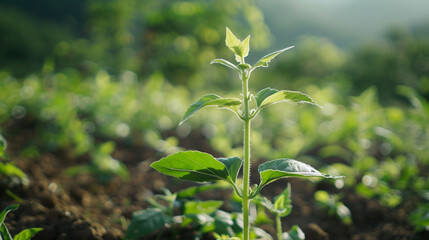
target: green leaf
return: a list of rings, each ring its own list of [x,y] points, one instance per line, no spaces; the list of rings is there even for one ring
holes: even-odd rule
[[[303,231],[297,225],[293,225],[289,231],[282,234],[282,240],[305,240],[305,235]]]
[[[5,224],[3,223],[1,224],[0,225],[0,239],[3,240],[12,240],[12,238]]]
[[[268,210],[273,214],[282,217],[289,215],[292,209],[291,192],[290,183],[288,183],[288,186],[284,191],[274,198],[274,204],[269,200],[265,197],[260,196],[262,195],[257,195],[254,199],[254,201],[264,207]]]
[[[225,42],[227,47],[235,54],[236,61],[242,63],[242,58],[247,57],[250,49],[249,45],[250,39],[250,35],[244,40],[242,41],[237,38],[230,30],[227,26],[226,31],[226,38]]]
[[[127,230],[125,238],[127,240],[139,238],[146,236],[154,232],[163,228],[167,224],[172,222],[174,220],[169,216],[165,215],[161,210],[153,208],[148,209],[140,211],[134,213],[132,220]]]
[[[146,199],[147,202],[155,208],[162,210],[162,211],[168,215],[173,211],[174,204],[175,200],[176,202],[177,194],[172,194],[171,191],[165,188],[161,188],[164,193],[165,194],[158,194]],[[160,201],[160,199],[164,200],[165,201]]]
[[[207,106],[216,106],[220,108],[225,108],[230,110],[238,114],[238,109],[239,107],[242,103],[240,99],[230,98],[222,98],[214,94],[209,94],[202,97],[192,104],[190,106],[187,110],[182,120],[179,124],[180,125],[200,109]]]
[[[214,232],[218,233],[219,234],[227,234],[233,232],[233,230],[232,228],[234,224],[234,222],[232,218],[232,214],[221,210],[217,210],[213,215],[215,228]]]
[[[268,87],[267,88],[260,90],[255,96],[255,100],[257,104],[257,107],[260,107],[263,101],[270,96],[278,92],[278,90]]]
[[[302,177],[306,178],[311,177],[336,178],[340,178],[343,176],[332,176],[327,174],[323,174],[318,171],[309,165],[292,159],[278,159],[276,160],[268,161],[258,167],[258,170],[260,174],[261,183],[260,184],[261,187],[272,182],[281,178],[290,177]]]
[[[251,65],[250,65],[246,63],[242,64],[244,63],[237,65],[237,66],[240,70],[245,71],[247,69],[251,68]]]
[[[284,217],[290,214],[292,210],[291,190],[291,186],[289,182],[287,188],[283,190],[281,194],[280,194],[274,198],[274,208],[279,211],[280,217]]]
[[[20,169],[11,163],[6,163],[4,164],[0,162],[0,175],[6,176],[9,177],[15,176],[19,178],[22,181],[26,181],[27,177],[27,175]]]
[[[240,240],[240,238],[236,237],[229,237],[229,235],[225,234],[220,235],[217,233],[213,233],[214,236],[216,240]]]
[[[348,225],[352,224],[351,212],[350,211],[343,203],[339,201],[338,196],[339,195],[332,195],[328,194],[328,192],[321,190],[315,192],[314,197],[318,204],[325,208],[327,208],[330,214],[335,213],[337,216],[344,224]]]
[[[205,213],[201,213],[199,214],[187,214],[182,218],[181,225],[180,227],[183,229],[188,227],[189,228],[197,228],[199,233],[200,234],[205,233],[212,232],[215,230],[214,219],[211,215]]]
[[[278,55],[281,53],[294,47],[295,46],[291,46],[274,52],[266,55],[259,60],[257,62],[253,67],[253,69],[257,68],[258,67],[268,67],[268,63]]]
[[[271,201],[267,198],[260,195],[257,195],[254,199],[254,200],[256,203],[261,205],[271,212],[275,212],[275,209]]]
[[[5,151],[7,147],[7,142],[1,134],[0,136],[0,157],[6,158],[4,157],[6,157],[5,152]]]
[[[337,202],[335,209],[335,211],[336,215],[340,218],[343,223],[347,225],[351,225],[352,223],[352,219],[351,212],[348,207],[347,207],[341,202]]]
[[[213,60],[210,64],[212,64],[216,63],[221,64],[228,67],[236,70],[239,71],[239,68],[235,65],[228,61],[223,59],[217,59]]]
[[[188,151],[184,152],[179,152],[161,159],[151,164],[151,167],[164,174],[186,180],[201,182],[206,182],[220,180],[224,180],[231,183],[236,176],[235,172],[237,167],[236,163],[237,159],[233,158],[227,161],[223,160],[229,166],[226,165],[209,154],[196,151]],[[234,175],[235,173],[235,177],[229,175],[230,171]]]
[[[96,172],[93,166],[83,165],[76,165],[78,166],[73,166],[66,169],[65,174],[68,176],[76,176],[82,174],[96,174]]]
[[[307,95],[297,91],[281,90],[281,91],[271,88],[267,88],[263,89],[256,94],[255,96],[256,104],[257,102],[258,111],[264,107],[273,104],[281,102],[288,102],[297,104],[298,103],[306,103],[315,105],[321,107],[316,103],[314,102],[312,98]]]
[[[410,221],[416,229],[418,231],[424,231],[429,225],[429,203],[427,202],[419,202],[414,210],[410,213],[409,218]]]
[[[274,204],[274,208],[277,210],[281,210],[283,209],[284,201],[284,197],[285,196],[281,195],[275,200]]]
[[[241,42],[231,31],[227,26],[226,29],[226,37],[225,41],[226,45],[228,48],[232,48],[236,46],[239,46]]]
[[[265,210],[267,209],[262,205],[258,204],[256,207],[256,217],[254,221],[255,225],[270,224],[270,225],[273,224],[272,216],[268,215]]]
[[[226,170],[228,171],[228,174],[233,182],[235,182],[239,171],[242,165],[242,161],[240,158],[236,157],[231,157],[229,158],[217,158],[217,160],[221,162],[226,166]]]
[[[0,212],[0,239],[7,240],[12,240],[12,238],[4,222],[5,219],[7,214],[11,211],[18,209],[19,205],[20,204],[13,204],[8,206]]]
[[[98,177],[102,179],[109,180],[115,175],[119,176],[120,177],[124,180],[128,180],[129,178],[129,173],[127,168],[125,164],[114,158],[108,155],[96,155],[93,159],[92,164],[94,169],[92,170],[97,176]]]
[[[252,226],[250,236],[251,234],[251,239],[260,239],[269,240],[273,240],[273,239],[270,234],[269,234],[264,230],[262,228],[254,227],[253,227]]]
[[[240,44],[241,57],[243,57],[243,58],[248,56],[250,49],[250,45],[249,47],[250,41],[250,35],[248,35]]]
[[[20,204],[14,204],[7,206],[0,214],[0,224],[3,224],[6,216],[10,211],[14,211],[14,210],[18,209],[19,205]]]
[[[106,155],[110,155],[115,149],[115,143],[113,141],[110,141],[106,142],[97,147],[97,152],[100,154]]]
[[[202,234],[203,233],[213,232],[215,230],[214,219],[213,217],[207,214],[203,213],[199,214],[189,215],[186,215],[187,218],[189,218],[193,219],[193,222],[196,223],[201,226],[200,230]]]
[[[329,193],[325,191],[320,190],[315,192],[314,197],[316,201],[323,204],[324,205],[333,205],[329,203],[331,202],[334,202],[333,199],[330,198]]]
[[[185,203],[184,213],[185,215],[194,214],[200,214],[204,213],[206,214],[210,214],[214,213],[217,209],[221,207],[223,203],[223,201],[219,201],[212,200],[208,201],[189,201]]]
[[[418,94],[414,89],[406,86],[399,86],[395,89],[397,89],[397,92],[405,97],[407,97],[413,106],[420,109],[424,110],[428,115],[429,113],[429,101],[423,97]]]
[[[26,229],[22,231],[16,235],[14,236],[13,240],[27,240],[31,239],[34,235],[43,230],[43,228],[29,228],[31,229]]]

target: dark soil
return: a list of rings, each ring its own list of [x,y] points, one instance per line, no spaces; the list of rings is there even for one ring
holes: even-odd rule
[[[141,141],[133,144],[117,142],[117,149],[112,156],[124,162],[130,171],[131,179],[127,181],[116,178],[105,184],[100,184],[92,176],[84,175],[73,177],[67,176],[63,173],[68,167],[90,162],[89,156],[74,157],[70,151],[46,152],[32,159],[26,159],[13,155],[20,150],[21,144],[26,141],[27,136],[21,134],[20,137],[13,138],[8,135],[9,144],[8,153],[11,158],[29,177],[30,183],[26,186],[15,186],[10,190],[22,200],[20,208],[7,216],[6,223],[13,235],[25,228],[40,227],[44,228],[34,239],[52,240],[57,239],[66,240],[121,239],[134,211],[141,210],[147,206],[145,199],[157,193],[164,187],[176,190],[190,185],[190,183],[173,181],[169,178],[151,169],[148,165],[162,156],[154,150],[145,146]],[[410,204],[406,203],[394,209],[387,208],[374,201],[361,197],[349,190],[343,190],[344,195],[343,202],[352,211],[353,225],[346,225],[334,216],[328,214],[326,210],[319,208],[313,199],[313,192],[319,189],[327,189],[335,191],[328,186],[318,185],[299,179],[291,180],[293,192],[293,210],[291,215],[283,219],[284,231],[296,224],[302,228],[308,239],[355,239],[429,239],[427,232],[416,235],[407,220]],[[191,132],[192,136],[181,140],[182,146],[189,149],[196,149],[211,152],[207,142],[198,132]],[[287,183],[285,179],[269,185],[263,193],[271,197],[281,192]],[[2,190],[0,194],[0,208],[16,202]],[[214,192],[206,196],[228,196],[228,194]],[[175,239],[190,239],[189,234],[179,235]],[[273,226],[261,226],[274,235]],[[214,239],[209,234],[203,239]],[[258,164],[253,164],[254,172]],[[256,183],[258,179],[251,179]],[[255,172],[252,176],[258,176]]]

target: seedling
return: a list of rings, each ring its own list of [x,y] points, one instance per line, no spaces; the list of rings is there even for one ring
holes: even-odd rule
[[[300,228],[296,225],[292,226],[291,230],[288,232],[282,232],[281,218],[287,216],[291,213],[292,209],[291,191],[291,187],[290,182],[287,187],[278,195],[274,198],[274,202],[272,202],[268,199],[259,195],[254,199],[256,203],[263,206],[274,215],[275,219],[277,239],[283,240],[288,239],[293,239],[298,240],[305,239],[305,235]]]
[[[285,48],[269,54],[263,57],[252,66],[244,62],[249,53],[250,35],[241,41],[226,27],[226,46],[235,54],[236,65],[224,59],[216,59],[211,62],[223,65],[237,71],[242,84],[242,98],[223,98],[215,94],[209,94],[202,97],[189,106],[180,124],[181,124],[199,110],[208,106],[214,106],[227,109],[235,113],[243,122],[244,135],[243,140],[244,153],[243,159],[238,157],[216,158],[207,153],[196,151],[184,151],[173,154],[151,164],[153,168],[162,173],[185,180],[200,182],[207,182],[221,180],[228,182],[242,201],[243,226],[242,239],[248,240],[250,235],[249,206],[251,199],[255,198],[263,187],[276,180],[289,177],[301,177],[308,178],[313,177],[334,178],[338,177],[321,173],[312,167],[296,160],[284,158],[268,161],[260,165],[258,169],[260,176],[260,183],[253,188],[250,187],[251,140],[250,132],[252,119],[264,108],[275,103],[286,102],[297,104],[304,103],[319,106],[311,97],[298,91],[282,90],[277,90],[269,87],[261,90],[254,95],[249,90],[249,79],[253,71],[260,67],[266,67],[276,56],[294,47]],[[243,179],[241,187],[237,185],[237,176],[243,165]],[[255,107],[251,107],[251,102],[255,103]]]
[[[97,180],[101,183],[106,183],[110,181],[113,177],[118,176],[125,180],[129,180],[129,174],[127,169],[125,165],[118,160],[113,158],[111,155],[115,148],[114,142],[107,142],[100,145],[91,155],[92,159],[90,165],[80,165],[69,168],[65,173],[71,176],[74,176],[87,173],[95,176]]]
[[[28,178],[26,174],[19,168],[12,163],[10,162],[3,162],[3,158],[5,161],[8,158],[5,152],[7,146],[7,142],[1,134],[0,137],[0,187],[5,187],[6,189],[5,191],[8,195],[12,196],[16,196],[11,192],[7,188],[17,184],[24,184],[24,185],[28,184]]]
[[[12,211],[16,210],[19,206],[19,204],[14,204],[9,206],[8,206],[1,212],[0,213],[0,239],[5,240],[27,240],[31,239],[34,235],[43,230],[43,228],[32,228],[23,230],[12,238],[4,222],[6,215],[11,211]]]
[[[348,225],[352,224],[352,219],[350,210],[340,201],[340,195],[331,195],[326,192],[327,191],[320,190],[315,193],[315,199],[320,206],[326,209],[327,209],[329,214],[335,214],[344,224]]]
[[[1,134],[0,137],[0,158],[6,158],[6,156],[5,151],[7,147],[7,143],[3,136]]]
[[[161,239],[161,236],[166,235],[165,230],[169,227],[172,237],[182,228],[192,229],[196,234],[200,236],[208,232],[216,232],[223,234],[234,233],[234,229],[239,229],[238,219],[237,214],[231,214],[217,209],[224,203],[221,201],[215,201],[211,200],[205,201],[194,200],[195,194],[206,191],[217,189],[224,189],[229,186],[223,182],[219,181],[213,184],[207,184],[199,186],[194,186],[180,191],[176,193],[171,193],[168,189],[164,189],[164,194],[160,195],[156,195],[146,200],[150,205],[147,209],[135,212],[132,221],[128,227],[125,240],[146,237],[157,232],[157,239]]]

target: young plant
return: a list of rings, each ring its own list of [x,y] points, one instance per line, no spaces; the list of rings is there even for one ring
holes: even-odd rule
[[[287,216],[291,213],[292,209],[291,190],[291,186],[288,182],[288,186],[278,195],[274,198],[274,202],[272,202],[268,199],[259,195],[255,198],[255,202],[263,206],[273,214],[275,218],[276,232],[277,239],[282,240],[289,239],[293,239],[298,240],[305,239],[305,235],[300,228],[296,225],[292,226],[291,230],[288,232],[283,232],[282,229],[281,218]]]
[[[7,147],[7,143],[3,136],[0,133],[0,158],[6,158],[6,156],[5,151]]]
[[[348,225],[352,224],[352,218],[350,210],[340,201],[341,196],[339,195],[331,195],[326,192],[327,191],[320,190],[315,192],[315,196],[314,197],[317,203],[323,208],[327,209],[329,214],[335,214],[344,224]]]
[[[237,214],[231,214],[217,209],[224,203],[221,201],[215,201],[211,200],[205,201],[196,200],[195,195],[202,192],[212,190],[230,188],[224,183],[220,181],[212,184],[207,184],[199,186],[194,186],[172,194],[168,189],[164,189],[164,194],[160,195],[156,195],[146,200],[150,205],[150,208],[133,213],[133,217],[126,234],[125,239],[128,240],[145,237],[157,233],[157,239],[161,239],[162,236],[167,235],[165,230],[169,230],[171,239],[182,230],[186,229],[191,230],[196,233],[197,237],[201,237],[205,233],[212,232],[216,232],[220,234],[234,234],[234,230],[239,228],[238,219]]]
[[[19,204],[14,204],[9,206],[8,206],[1,212],[0,213],[0,239],[5,240],[27,240],[31,239],[34,235],[43,230],[43,228],[32,228],[23,230],[12,238],[4,222],[6,215],[11,211],[12,211],[16,210],[19,206]]]
[[[26,174],[19,168],[12,163],[7,161],[8,158],[5,152],[5,151],[7,147],[7,142],[1,134],[0,137],[0,189],[5,189],[5,191],[8,195],[13,196],[15,195],[7,189],[17,184],[21,184],[25,185],[28,184],[28,178]]]
[[[287,90],[277,90],[269,87],[261,90],[254,95],[249,90],[249,79],[253,71],[260,67],[268,67],[269,62],[281,53],[294,47],[285,48],[269,54],[263,57],[252,66],[246,63],[245,59],[248,55],[250,49],[249,44],[250,36],[241,41],[226,27],[226,46],[235,54],[236,65],[224,59],[215,59],[211,63],[218,63],[237,71],[242,84],[242,98],[223,98],[215,94],[209,94],[202,97],[192,104],[187,110],[180,124],[185,121],[200,109],[209,106],[228,109],[235,113],[243,122],[243,146],[244,150],[243,159],[238,157],[216,158],[207,153],[196,151],[184,151],[173,154],[151,164],[153,168],[162,173],[182,179],[200,182],[207,182],[221,180],[228,182],[242,201],[243,226],[242,239],[248,240],[250,235],[249,206],[251,199],[255,198],[263,187],[276,180],[288,177],[302,177],[307,178],[312,177],[337,178],[334,176],[323,174],[307,164],[291,159],[286,158],[268,161],[259,166],[260,182],[252,189],[250,185],[251,139],[250,133],[252,119],[264,108],[270,105],[281,102],[300,103],[305,103],[318,106],[309,96],[300,92]],[[241,187],[237,185],[237,175],[243,166],[243,179]],[[251,107],[251,101],[255,102],[255,107]]]
[[[110,141],[100,145],[91,155],[91,161],[89,165],[80,165],[71,167],[67,169],[66,174],[71,176],[75,176],[81,174],[90,174],[96,177],[97,180],[101,183],[107,183],[116,176],[118,176],[124,180],[129,180],[129,173],[125,165],[118,160],[113,158],[111,155],[115,149],[115,144]]]

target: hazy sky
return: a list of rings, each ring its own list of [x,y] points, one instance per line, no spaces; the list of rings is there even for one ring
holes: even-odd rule
[[[364,42],[377,40],[382,38],[388,28],[394,26],[407,27],[411,27],[416,24],[429,23],[429,0],[319,0],[260,0],[256,2],[261,8],[265,15],[266,22],[278,41],[278,38],[291,38],[295,41],[299,36],[304,35],[321,36],[329,39],[338,45],[345,47],[351,47]]]

